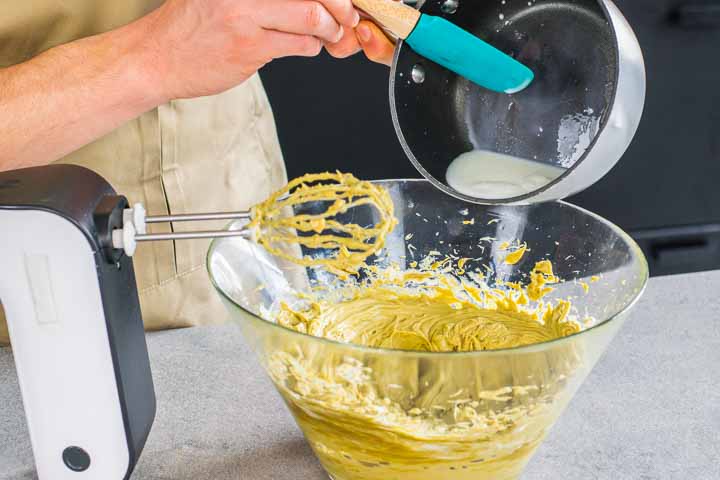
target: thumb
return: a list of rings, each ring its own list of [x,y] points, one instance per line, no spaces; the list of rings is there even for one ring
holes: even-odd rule
[[[360,45],[368,58],[372,61],[390,66],[394,55],[395,46],[379,27],[372,22],[367,20],[362,20],[355,29],[357,38]]]

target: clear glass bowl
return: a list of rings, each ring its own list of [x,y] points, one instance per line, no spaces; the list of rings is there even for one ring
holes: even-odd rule
[[[580,333],[554,341],[506,350],[459,353],[429,353],[370,348],[335,342],[299,333],[262,319],[274,305],[313,284],[333,281],[320,270],[298,268],[272,257],[256,245],[242,239],[217,239],[210,248],[207,261],[211,278],[234,320],[242,329],[327,472],[336,480],[491,480],[516,479],[622,325],[647,284],[648,268],[641,250],[624,231],[596,215],[563,202],[523,206],[487,206],[467,204],[443,194],[424,180],[380,181],[392,193],[399,225],[387,240],[387,255],[371,262],[407,265],[431,251],[475,258],[492,269],[486,280],[491,284],[500,281],[525,281],[537,261],[549,259],[562,280],[549,299],[571,299],[577,316],[594,318],[593,324]],[[505,265],[502,241],[526,241],[530,250],[518,265]],[[363,224],[372,222],[372,210],[355,210],[346,221]],[[579,281],[591,285],[587,294]],[[308,205],[303,208],[310,211],[322,205]],[[314,251],[303,254],[322,255],[328,252]],[[572,456],[572,448],[562,453]]]

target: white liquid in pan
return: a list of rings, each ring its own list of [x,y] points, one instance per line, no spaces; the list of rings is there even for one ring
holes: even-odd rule
[[[546,185],[556,179],[564,173],[564,169],[541,163],[489,151],[475,150],[461,155],[452,162],[447,171],[446,178],[448,185],[460,193],[480,199],[497,200],[521,196],[534,191]]]

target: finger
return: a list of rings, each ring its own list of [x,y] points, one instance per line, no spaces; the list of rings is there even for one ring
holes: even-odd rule
[[[360,18],[358,11],[354,7],[351,0],[316,0],[324,5],[325,8],[331,13],[338,23],[347,27],[354,28],[358,25]]]
[[[283,0],[275,2],[258,2],[260,11],[257,20],[262,27],[266,29],[301,35],[311,35],[332,43],[339,41],[345,32],[343,28],[320,2],[308,0]]]
[[[394,54],[395,47],[392,43],[377,25],[367,20],[362,20],[356,29],[357,38],[366,55],[370,60],[387,65],[391,65]]]
[[[266,45],[269,53],[272,58],[281,58],[291,56],[296,56],[313,57],[318,55],[322,49],[323,43],[317,38],[310,35],[302,35],[291,33],[281,32],[270,30],[266,30],[263,36],[264,45]]]
[[[333,43],[326,43],[325,48],[332,57],[339,58],[346,58],[356,53],[361,50],[361,48],[358,42],[356,35],[353,30],[347,29],[345,34],[339,42]]]

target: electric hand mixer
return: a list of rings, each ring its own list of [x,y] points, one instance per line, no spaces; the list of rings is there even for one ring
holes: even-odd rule
[[[57,165],[0,173],[0,297],[7,317],[39,479],[61,480],[79,478],[116,479],[129,477],[145,443],[155,415],[155,399],[131,255],[137,242],[260,235],[256,240],[272,251],[276,243],[290,240],[306,248],[325,248],[332,252],[325,267],[346,274],[349,265],[382,249],[382,235],[393,227],[392,214],[381,215],[377,225],[349,249],[347,239],[360,233],[328,222],[328,218],[290,221],[280,213],[293,205],[283,194],[272,199],[276,208],[255,210],[271,214],[263,220],[274,227],[274,234],[251,227],[240,230],[149,234],[144,230],[147,223],[234,219],[253,219],[252,212],[217,213],[147,217],[141,206],[133,207],[97,174],[79,167]],[[527,203],[561,198],[593,184],[621,157],[637,129],[644,100],[645,80],[641,51],[628,24],[610,0],[565,0],[544,4],[540,1],[496,7],[487,2],[425,1],[420,12],[454,19],[463,28],[512,53],[535,70],[535,81],[520,94],[506,95],[526,87],[533,75],[527,68],[488,45],[478,44],[487,61],[500,70],[467,69],[462,56],[444,55],[432,42],[433,27],[460,39],[469,34],[396,5],[383,6],[384,0],[354,2],[414,49],[397,47],[390,82],[391,109],[398,136],[409,158],[434,185],[447,193],[475,203]],[[442,181],[455,156],[479,148],[526,158],[529,150],[542,154],[538,161],[554,162],[555,141],[526,133],[541,121],[555,125],[587,108],[587,97],[597,98],[599,126],[567,146],[576,152],[565,173],[527,194],[511,198],[484,198]],[[551,25],[564,27],[602,44],[596,55],[587,55],[588,44],[569,42]],[[329,209],[351,207],[352,195],[341,196],[341,205],[334,202],[339,191],[331,189],[317,197],[307,196],[302,200],[327,202]],[[321,236],[324,227],[340,231],[337,235]],[[535,106],[562,105],[562,112]],[[507,8],[498,24],[496,8]],[[558,71],[573,81],[562,83]],[[462,76],[475,83],[470,87]]]
[[[55,165],[0,173],[0,294],[6,314],[39,478],[70,479],[85,471],[99,479],[127,478],[141,453],[155,415],[155,399],[132,259],[137,242],[251,236],[268,250],[307,267],[311,260],[282,251],[278,245],[296,244],[328,253],[323,259],[311,263],[344,275],[382,248],[385,235],[395,225],[391,202],[384,189],[343,174],[308,175],[293,181],[251,211],[155,217],[146,216],[141,204],[130,209],[126,198],[117,194],[103,178],[85,168],[68,165]],[[244,229],[157,234],[146,234],[146,223],[195,221],[222,219],[248,219]],[[333,218],[356,207],[370,204],[378,207],[379,220],[374,226],[343,225]],[[309,203],[326,205],[322,214],[292,216],[287,209]]]

